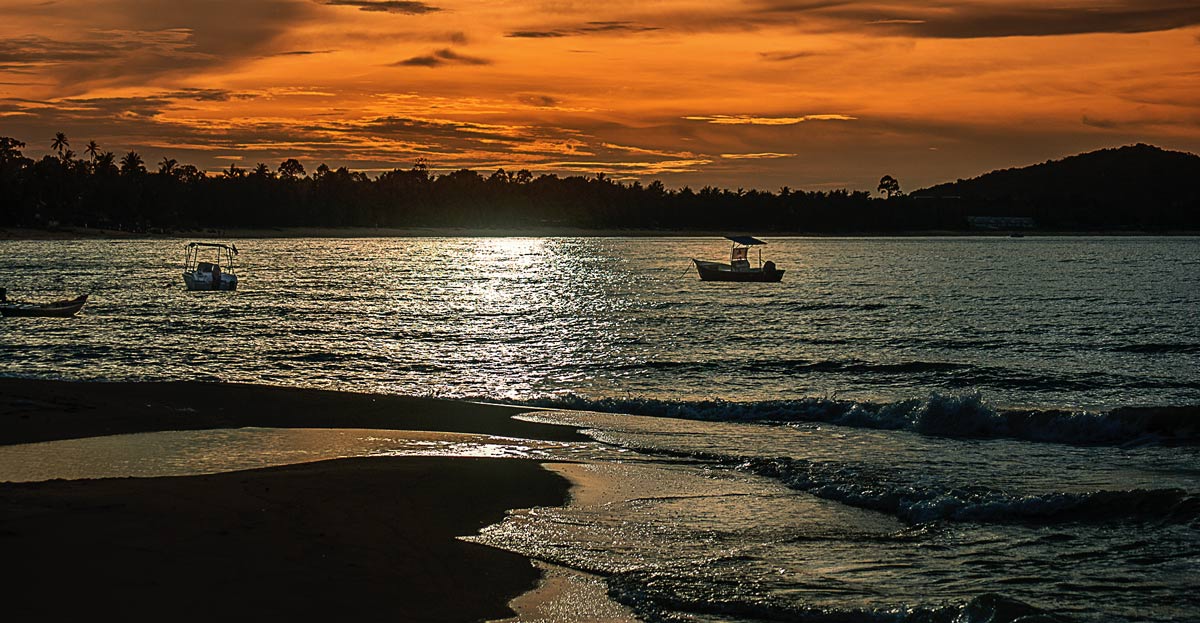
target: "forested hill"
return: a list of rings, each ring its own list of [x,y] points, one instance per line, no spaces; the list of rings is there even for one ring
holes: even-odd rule
[[[250,170],[233,165],[217,174],[165,157],[154,169],[134,150],[119,157],[89,141],[82,155],[70,148],[69,139],[59,132],[51,145],[55,152],[35,160],[24,155],[25,142],[0,135],[0,227],[47,229],[76,226],[139,232],[278,227],[414,227],[623,229],[816,233],[878,233],[1020,228],[1048,231],[1200,231],[1200,157],[1141,145],[1104,150],[903,194],[898,181],[885,174],[876,195],[860,190],[735,190],[709,187],[672,189],[659,182],[616,181],[600,173],[586,177],[499,170],[485,175],[468,169],[435,174],[425,163],[372,175],[319,164],[310,174],[303,163],[289,157],[274,168],[262,162]]]
[[[913,197],[958,197],[971,200],[1009,200],[1019,203],[1053,201],[1090,201],[1102,204],[1120,203],[1133,204],[1196,204],[1200,197],[1200,156],[1191,153],[1168,151],[1145,143],[1085,153],[1030,166],[994,171],[971,179],[941,184],[913,192]]]

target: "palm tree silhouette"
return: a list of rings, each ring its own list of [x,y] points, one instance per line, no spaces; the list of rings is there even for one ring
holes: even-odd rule
[[[159,164],[159,173],[165,175],[173,175],[175,171],[176,166],[178,163],[176,159],[170,158],[164,156],[162,160]]]
[[[58,152],[60,158],[63,152],[69,145],[69,140],[63,132],[57,132],[54,139],[51,144],[51,148]]]
[[[97,155],[94,164],[94,170],[99,173],[111,173],[115,167],[115,162],[116,158],[114,153],[112,152],[103,151]]]
[[[126,175],[143,173],[145,170],[142,157],[135,151],[132,150],[120,159],[120,167],[121,173]]]
[[[89,155],[92,161],[95,161],[97,157],[100,153],[100,146],[94,140],[90,140],[87,145],[85,149],[85,153]]]

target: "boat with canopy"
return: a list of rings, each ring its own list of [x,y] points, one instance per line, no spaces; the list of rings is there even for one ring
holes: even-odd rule
[[[770,261],[763,262],[761,248],[768,243],[749,236],[726,236],[732,243],[729,263],[693,259],[701,280],[706,281],[751,282],[780,282],[785,271],[777,268],[774,262]],[[750,247],[758,247],[758,265],[754,267],[748,259]]]
[[[235,258],[238,254],[237,246],[218,243],[200,242],[190,242],[186,247],[186,256],[183,277],[188,290],[197,291],[207,290],[218,291],[236,291],[238,281],[235,271]]]

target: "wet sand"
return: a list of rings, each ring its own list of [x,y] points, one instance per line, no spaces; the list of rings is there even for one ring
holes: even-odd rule
[[[472,433],[553,441],[590,441],[573,428],[510,419],[530,408],[480,404],[455,401],[241,384],[194,382],[133,383],[96,383],[0,378],[0,445],[152,431],[233,428],[249,426],[288,428],[357,428]]]
[[[523,556],[460,539],[502,519],[507,509],[565,504],[570,484],[532,460],[479,458],[371,457],[201,476],[0,483],[0,544],[6,556],[5,615],[20,620],[59,620],[71,616],[108,614],[141,620],[331,618],[367,616],[406,621],[465,621],[503,619],[514,615],[507,602],[535,587],[541,573]],[[0,443],[8,444],[134,432],[249,426],[347,427],[453,431],[556,440],[586,439],[573,429],[510,419],[522,409],[446,401],[215,383],[84,383],[0,379]]]

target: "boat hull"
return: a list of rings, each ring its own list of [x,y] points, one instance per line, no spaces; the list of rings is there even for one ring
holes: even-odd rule
[[[0,316],[7,317],[71,317],[80,311],[86,302],[87,294],[75,299],[42,304],[32,303],[8,303],[0,304]]]
[[[208,272],[196,271],[192,272],[183,272],[183,278],[186,286],[189,291],[234,291],[237,287],[237,279],[236,275],[226,273],[221,275],[218,284],[214,288],[213,278],[213,274]]]
[[[734,270],[732,266],[728,264],[693,259],[700,277],[701,281],[744,282],[780,282],[785,272],[784,270],[773,270],[767,271],[760,268],[753,268],[746,270]]]

